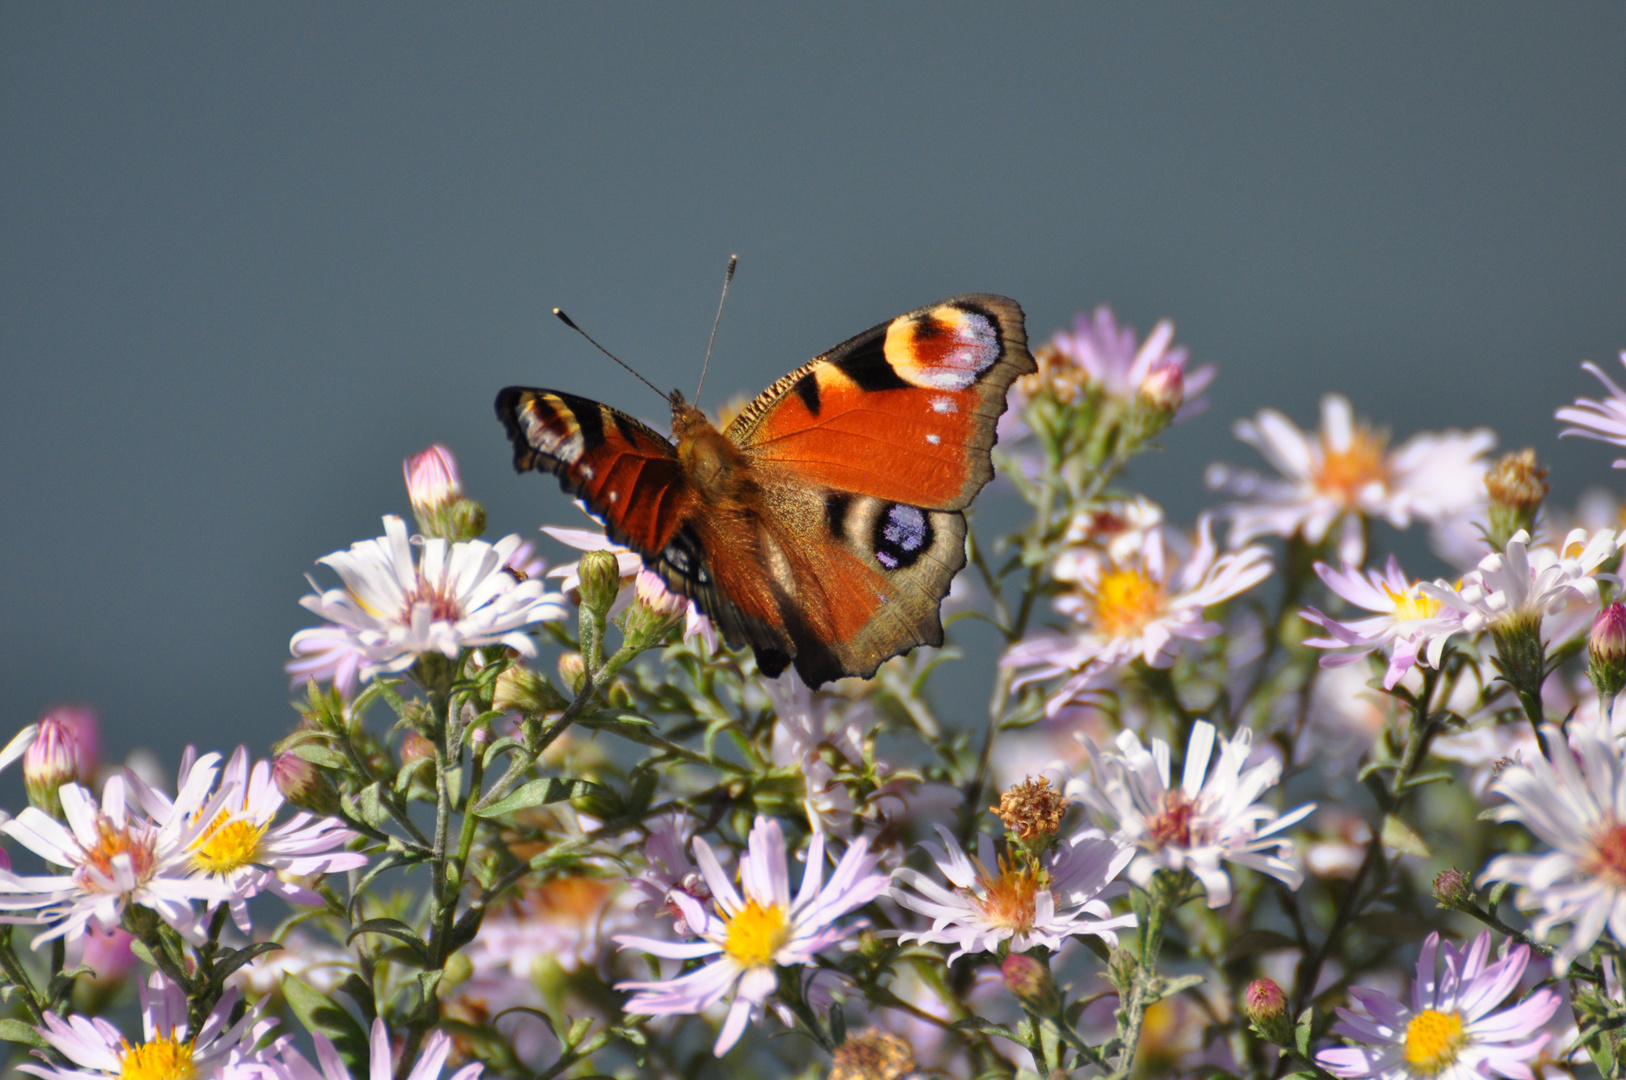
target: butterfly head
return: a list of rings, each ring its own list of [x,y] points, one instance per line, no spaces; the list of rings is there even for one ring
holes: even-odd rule
[[[739,493],[734,490],[749,469],[739,448],[718,430],[700,409],[688,403],[679,392],[674,390],[670,398],[672,409],[672,439],[676,443],[679,458],[690,481],[703,492],[714,498]]]

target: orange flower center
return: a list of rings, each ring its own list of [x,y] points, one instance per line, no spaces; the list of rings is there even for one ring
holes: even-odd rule
[[[1321,461],[1311,476],[1315,485],[1323,494],[1331,495],[1346,504],[1353,504],[1360,491],[1374,482],[1385,483],[1388,477],[1385,458],[1386,437],[1363,426],[1357,426],[1352,433],[1349,446],[1341,450],[1332,449],[1323,438]]]
[[[113,861],[122,855],[128,856],[138,884],[150,878],[154,861],[154,839],[150,831],[139,826],[118,828],[106,817],[99,817],[97,821],[98,840],[96,846],[84,851],[84,865],[74,875],[80,885],[90,891],[100,891],[100,886],[86,871],[93,868],[102,878],[113,878]]]
[[[1098,629],[1112,637],[1128,637],[1138,632],[1164,608],[1165,594],[1161,584],[1153,580],[1143,571],[1134,569],[1108,571],[1097,582],[1094,593],[1094,622]]]
[[[998,864],[999,874],[993,875],[979,865],[979,880],[985,892],[981,897],[972,897],[973,901],[987,919],[997,925],[1019,933],[1032,928],[1035,912],[1035,898],[1040,886],[1038,871],[1030,866],[1017,866],[1001,857]]]

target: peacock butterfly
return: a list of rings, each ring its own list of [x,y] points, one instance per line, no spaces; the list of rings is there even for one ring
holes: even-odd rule
[[[939,605],[966,559],[964,509],[992,476],[991,451],[1009,387],[1018,376],[1036,371],[1018,304],[1002,296],[973,293],[920,309],[863,332],[775,382],[721,433],[675,389],[671,395],[672,441],[614,408],[560,391],[509,386],[498,394],[495,409],[514,446],[516,471],[549,471],[602,522],[613,539],[636,550],[673,591],[693,599],[733,647],[751,646],[761,671],[773,678],[791,664],[812,688],[844,676],[871,677],[881,663],[918,645],[942,645]]]

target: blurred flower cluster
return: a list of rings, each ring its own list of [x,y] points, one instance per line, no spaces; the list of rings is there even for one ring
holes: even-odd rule
[[[1037,349],[1038,370],[1014,386],[995,453],[1001,481],[984,499],[1021,500],[1022,523],[1007,535],[972,534],[964,574],[943,606],[948,640],[816,691],[725,646],[704,614],[597,529],[554,525],[491,542],[450,450],[436,445],[404,463],[408,517],[385,513],[382,533],[322,557],[302,605],[319,621],[291,639],[295,724],[264,756],[224,745],[186,752],[172,776],[147,757],[107,763],[92,711],[67,705],[22,728],[0,754],[23,778],[29,804],[0,818],[0,1030],[15,1069],[58,1080],[671,1077],[1292,1078],[1626,1077],[1626,718],[1613,715],[1626,675],[1619,505],[1600,493],[1573,509],[1548,505],[1548,475],[1530,449],[1495,457],[1489,430],[1418,432],[1397,442],[1330,393],[1311,433],[1268,407],[1234,428],[1268,468],[1207,465],[1207,483],[1227,498],[1183,529],[1130,484],[1132,465],[1169,427],[1202,413],[1213,366],[1192,367],[1165,320],[1142,339],[1103,306]],[[1610,396],[1557,410],[1565,432],[1626,447],[1626,394],[1591,364]],[[573,561],[551,567],[537,552],[557,542]],[[1417,526],[1440,563],[1404,543]]]

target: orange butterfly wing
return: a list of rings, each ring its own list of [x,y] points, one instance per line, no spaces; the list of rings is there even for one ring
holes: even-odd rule
[[[591,400],[552,390],[510,387],[500,392],[495,407],[514,447],[516,471],[538,470],[556,474],[567,493],[581,497],[601,521],[612,539],[651,557],[680,542],[679,533],[685,521],[695,512],[696,500],[671,443],[648,427],[618,411]]]

